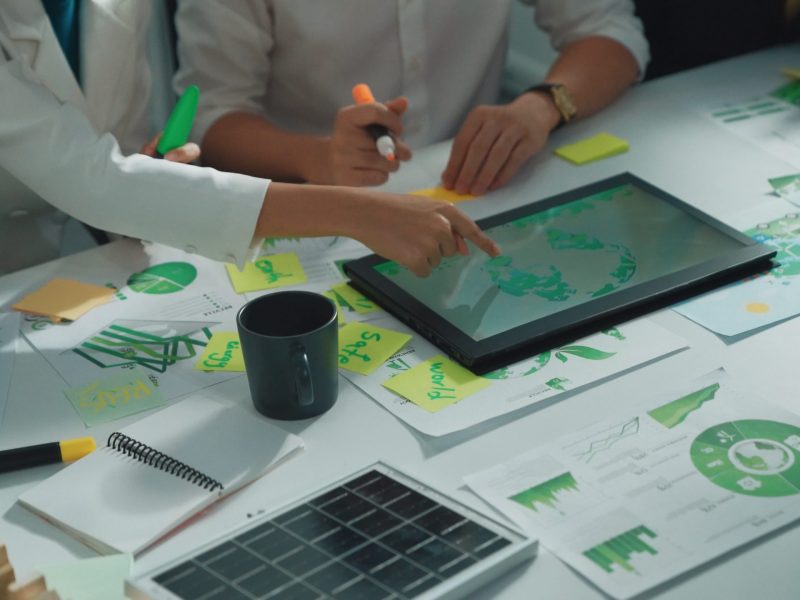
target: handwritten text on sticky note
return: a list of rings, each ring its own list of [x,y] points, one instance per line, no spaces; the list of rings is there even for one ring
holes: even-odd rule
[[[338,354],[339,366],[344,369],[367,375],[374,371],[410,340],[411,336],[383,328],[361,323],[354,322],[346,325],[339,330],[339,350]]]
[[[205,350],[195,365],[197,370],[212,371],[245,372],[245,366],[238,333],[234,332],[219,331],[214,333]]]
[[[475,375],[463,367],[442,355],[438,355],[386,381],[382,385],[430,412],[436,412],[473,394],[491,384],[489,380]]]
[[[299,259],[295,253],[285,253],[262,256],[251,263],[245,264],[244,269],[240,271],[235,264],[226,264],[226,268],[236,293],[244,293],[305,283],[307,278]]]
[[[66,389],[65,394],[87,426],[93,426],[163,405],[166,402],[142,368],[134,368],[100,379],[82,387]]]
[[[345,283],[332,288],[331,291],[340,296],[350,308],[359,314],[367,314],[379,310],[378,306],[368,298],[353,288],[349,285]]]

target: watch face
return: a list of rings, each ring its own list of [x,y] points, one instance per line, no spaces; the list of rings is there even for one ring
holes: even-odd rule
[[[565,86],[560,84],[556,84],[551,89],[552,94],[557,107],[561,113],[564,121],[568,121],[576,114],[576,108],[571,96]]]

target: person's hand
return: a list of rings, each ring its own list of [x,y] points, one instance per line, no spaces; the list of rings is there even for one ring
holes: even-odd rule
[[[550,99],[540,93],[525,93],[508,105],[492,106],[479,106],[471,111],[454,140],[449,161],[442,175],[443,186],[447,189],[453,189],[460,194],[480,195],[505,185],[524,163],[544,146],[551,131],[559,121],[560,115]]]
[[[408,106],[407,100],[401,97],[389,101],[384,104],[377,103],[345,106],[339,110],[335,119],[331,136],[327,141],[322,161],[311,177],[311,183],[353,186],[375,186],[386,182],[390,173],[397,171],[400,161],[408,161],[411,156],[411,150],[398,138],[402,133],[402,116]],[[365,127],[371,124],[384,125],[394,136],[396,145],[395,160],[391,161],[384,157],[377,151],[375,142]]]
[[[198,159],[201,152],[198,145],[190,142],[183,145],[168,152],[164,155],[164,159],[169,161],[183,163],[190,163]],[[153,138],[141,149],[140,153],[152,157],[156,156],[157,150],[157,146],[161,138],[161,132]]]
[[[467,255],[468,249],[465,238],[492,257],[499,255],[500,249],[469,217],[452,204],[422,197],[382,194],[371,202],[354,220],[352,237],[359,240],[381,256],[399,263],[421,277],[427,277],[433,268],[439,265],[443,257],[451,256],[456,253]]]

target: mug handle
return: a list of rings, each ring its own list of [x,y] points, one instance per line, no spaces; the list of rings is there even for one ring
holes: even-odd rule
[[[297,391],[297,401],[299,405],[304,407],[313,405],[314,401],[314,391],[313,384],[310,373],[310,369],[307,355],[303,346],[298,344],[293,346],[290,353],[295,382],[295,386]]]

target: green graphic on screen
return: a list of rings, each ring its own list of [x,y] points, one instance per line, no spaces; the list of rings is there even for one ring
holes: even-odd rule
[[[152,266],[140,272],[132,274],[126,284],[135,292],[151,294],[168,294],[181,291],[193,282],[197,276],[197,270],[192,264],[184,262],[168,262]]]
[[[538,512],[544,506],[557,511],[562,512],[559,507],[559,498],[572,493],[578,493],[579,489],[577,483],[571,473],[566,472],[549,480],[509,497],[509,499],[533,511]]]
[[[503,254],[492,259],[471,245],[469,255],[445,258],[428,278],[421,279],[392,261],[377,265],[375,269],[475,340],[481,340],[630,286],[648,281],[710,260],[740,246],[740,244],[685,212],[631,184],[620,186],[488,229],[486,233],[501,246]]]
[[[694,439],[690,449],[691,460],[698,471],[716,485],[739,494],[761,497],[776,497],[800,494],[800,428],[789,424],[767,420],[739,420],[716,425],[706,430]]]
[[[631,561],[638,554],[645,554],[654,556],[658,554],[658,550],[647,542],[657,538],[656,534],[646,526],[642,525],[612,538],[583,552],[583,555],[607,573],[614,573],[616,567],[630,573],[638,574]]]
[[[689,414],[698,410],[707,402],[712,401],[721,386],[717,383],[711,385],[647,412],[651,417],[667,428],[672,428],[680,424],[685,421]]]
[[[172,366],[184,361],[191,361],[201,354],[212,336],[210,327],[217,323],[119,320],[110,324],[71,351],[99,368],[108,368],[138,366],[163,374]]]

